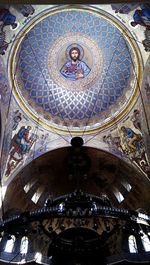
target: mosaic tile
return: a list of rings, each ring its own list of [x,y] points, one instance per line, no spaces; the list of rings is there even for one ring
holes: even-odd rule
[[[43,116],[45,111],[53,116],[57,116],[64,119],[86,119],[96,115],[100,115],[102,111],[109,109],[114,104],[116,104],[117,99],[123,95],[130,79],[132,64],[128,46],[121,32],[110,21],[91,12],[90,13],[76,10],[74,11],[70,10],[70,11],[59,12],[43,19],[31,29],[23,40],[20,45],[20,51],[18,51],[19,60],[18,75],[23,84],[20,89],[27,91],[30,95],[33,105],[41,106],[43,110]],[[73,81],[72,82],[73,90],[71,86],[67,88],[60,84],[60,79],[63,79],[60,73],[60,68],[55,69],[54,75],[50,75],[53,70],[53,65],[49,68],[47,59],[49,55],[52,46],[56,43],[59,38],[66,38],[69,44],[71,33],[74,33],[76,37],[81,36],[80,42],[82,43],[83,39],[82,34],[87,38],[92,39],[102,53],[101,71],[91,84],[85,88],[83,90],[81,85],[79,90],[75,92],[75,82],[77,87],[80,82]],[[53,77],[58,70],[57,76],[58,76],[57,80]],[[87,43],[84,43],[84,50],[86,48]],[[58,48],[60,49],[64,49],[63,46]],[[89,51],[89,47],[88,45],[87,51]]]

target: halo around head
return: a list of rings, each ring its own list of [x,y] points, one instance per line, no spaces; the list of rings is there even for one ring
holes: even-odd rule
[[[80,59],[81,61],[84,55],[84,51],[82,47],[80,47],[82,46],[76,43],[73,43],[67,47],[66,52],[66,57],[69,61],[70,57],[70,55],[69,54],[71,49],[74,48],[78,48],[80,51],[79,61]]]

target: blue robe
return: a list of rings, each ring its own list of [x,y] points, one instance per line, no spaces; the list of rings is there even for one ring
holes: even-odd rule
[[[3,21],[4,25],[13,25],[14,24],[16,20],[16,16],[13,15],[13,13],[12,15],[8,9],[1,9],[0,12],[0,21]]]
[[[136,10],[134,13],[133,18],[135,22],[144,26],[150,26],[150,9],[146,8],[141,9],[143,10]],[[147,19],[147,22],[144,20]]]

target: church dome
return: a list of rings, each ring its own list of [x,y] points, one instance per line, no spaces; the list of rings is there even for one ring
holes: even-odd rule
[[[136,81],[139,74],[139,55],[135,48],[135,43],[130,38],[130,33],[115,19],[103,11],[98,11],[87,9],[77,9],[75,6],[64,10],[60,8],[43,14],[32,23],[25,28],[23,34],[18,36],[18,40],[11,54],[12,57],[11,74],[15,76],[15,94],[17,99],[34,120],[38,120],[45,125],[61,129],[68,127],[73,130],[82,130],[86,127],[87,131],[94,128],[100,127],[113,122],[114,118],[120,118],[136,94]],[[80,54],[77,61],[73,61],[70,56],[70,52],[72,48],[77,48]],[[135,69],[137,76],[133,72],[133,64],[136,64]]]

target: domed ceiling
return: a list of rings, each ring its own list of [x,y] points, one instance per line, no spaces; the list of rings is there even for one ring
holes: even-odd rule
[[[125,111],[136,98],[137,86],[136,81],[140,79],[140,58],[135,43],[130,37],[130,32],[113,17],[102,11],[97,12],[96,10],[88,8],[83,8],[71,7],[67,9],[58,8],[43,14],[43,13],[24,29],[23,35],[19,35],[10,55],[11,64],[10,73],[12,81],[15,86],[15,95],[17,100],[23,108],[32,118],[48,128],[52,127],[57,129],[66,130],[67,127],[73,131],[86,129],[86,131],[106,126],[121,118]]]
[[[68,147],[64,148],[60,148],[49,152],[34,160],[18,173],[8,188],[5,199],[5,210],[11,207],[26,210],[26,206],[31,209],[38,206],[42,207],[48,198],[54,198],[74,191],[79,188],[84,192],[94,194],[97,196],[102,195],[106,195],[115,207],[122,207],[130,209],[136,209],[141,208],[149,210],[149,181],[131,166],[113,155],[99,149],[87,147],[83,147],[78,150]],[[36,196],[36,201],[32,199]]]

